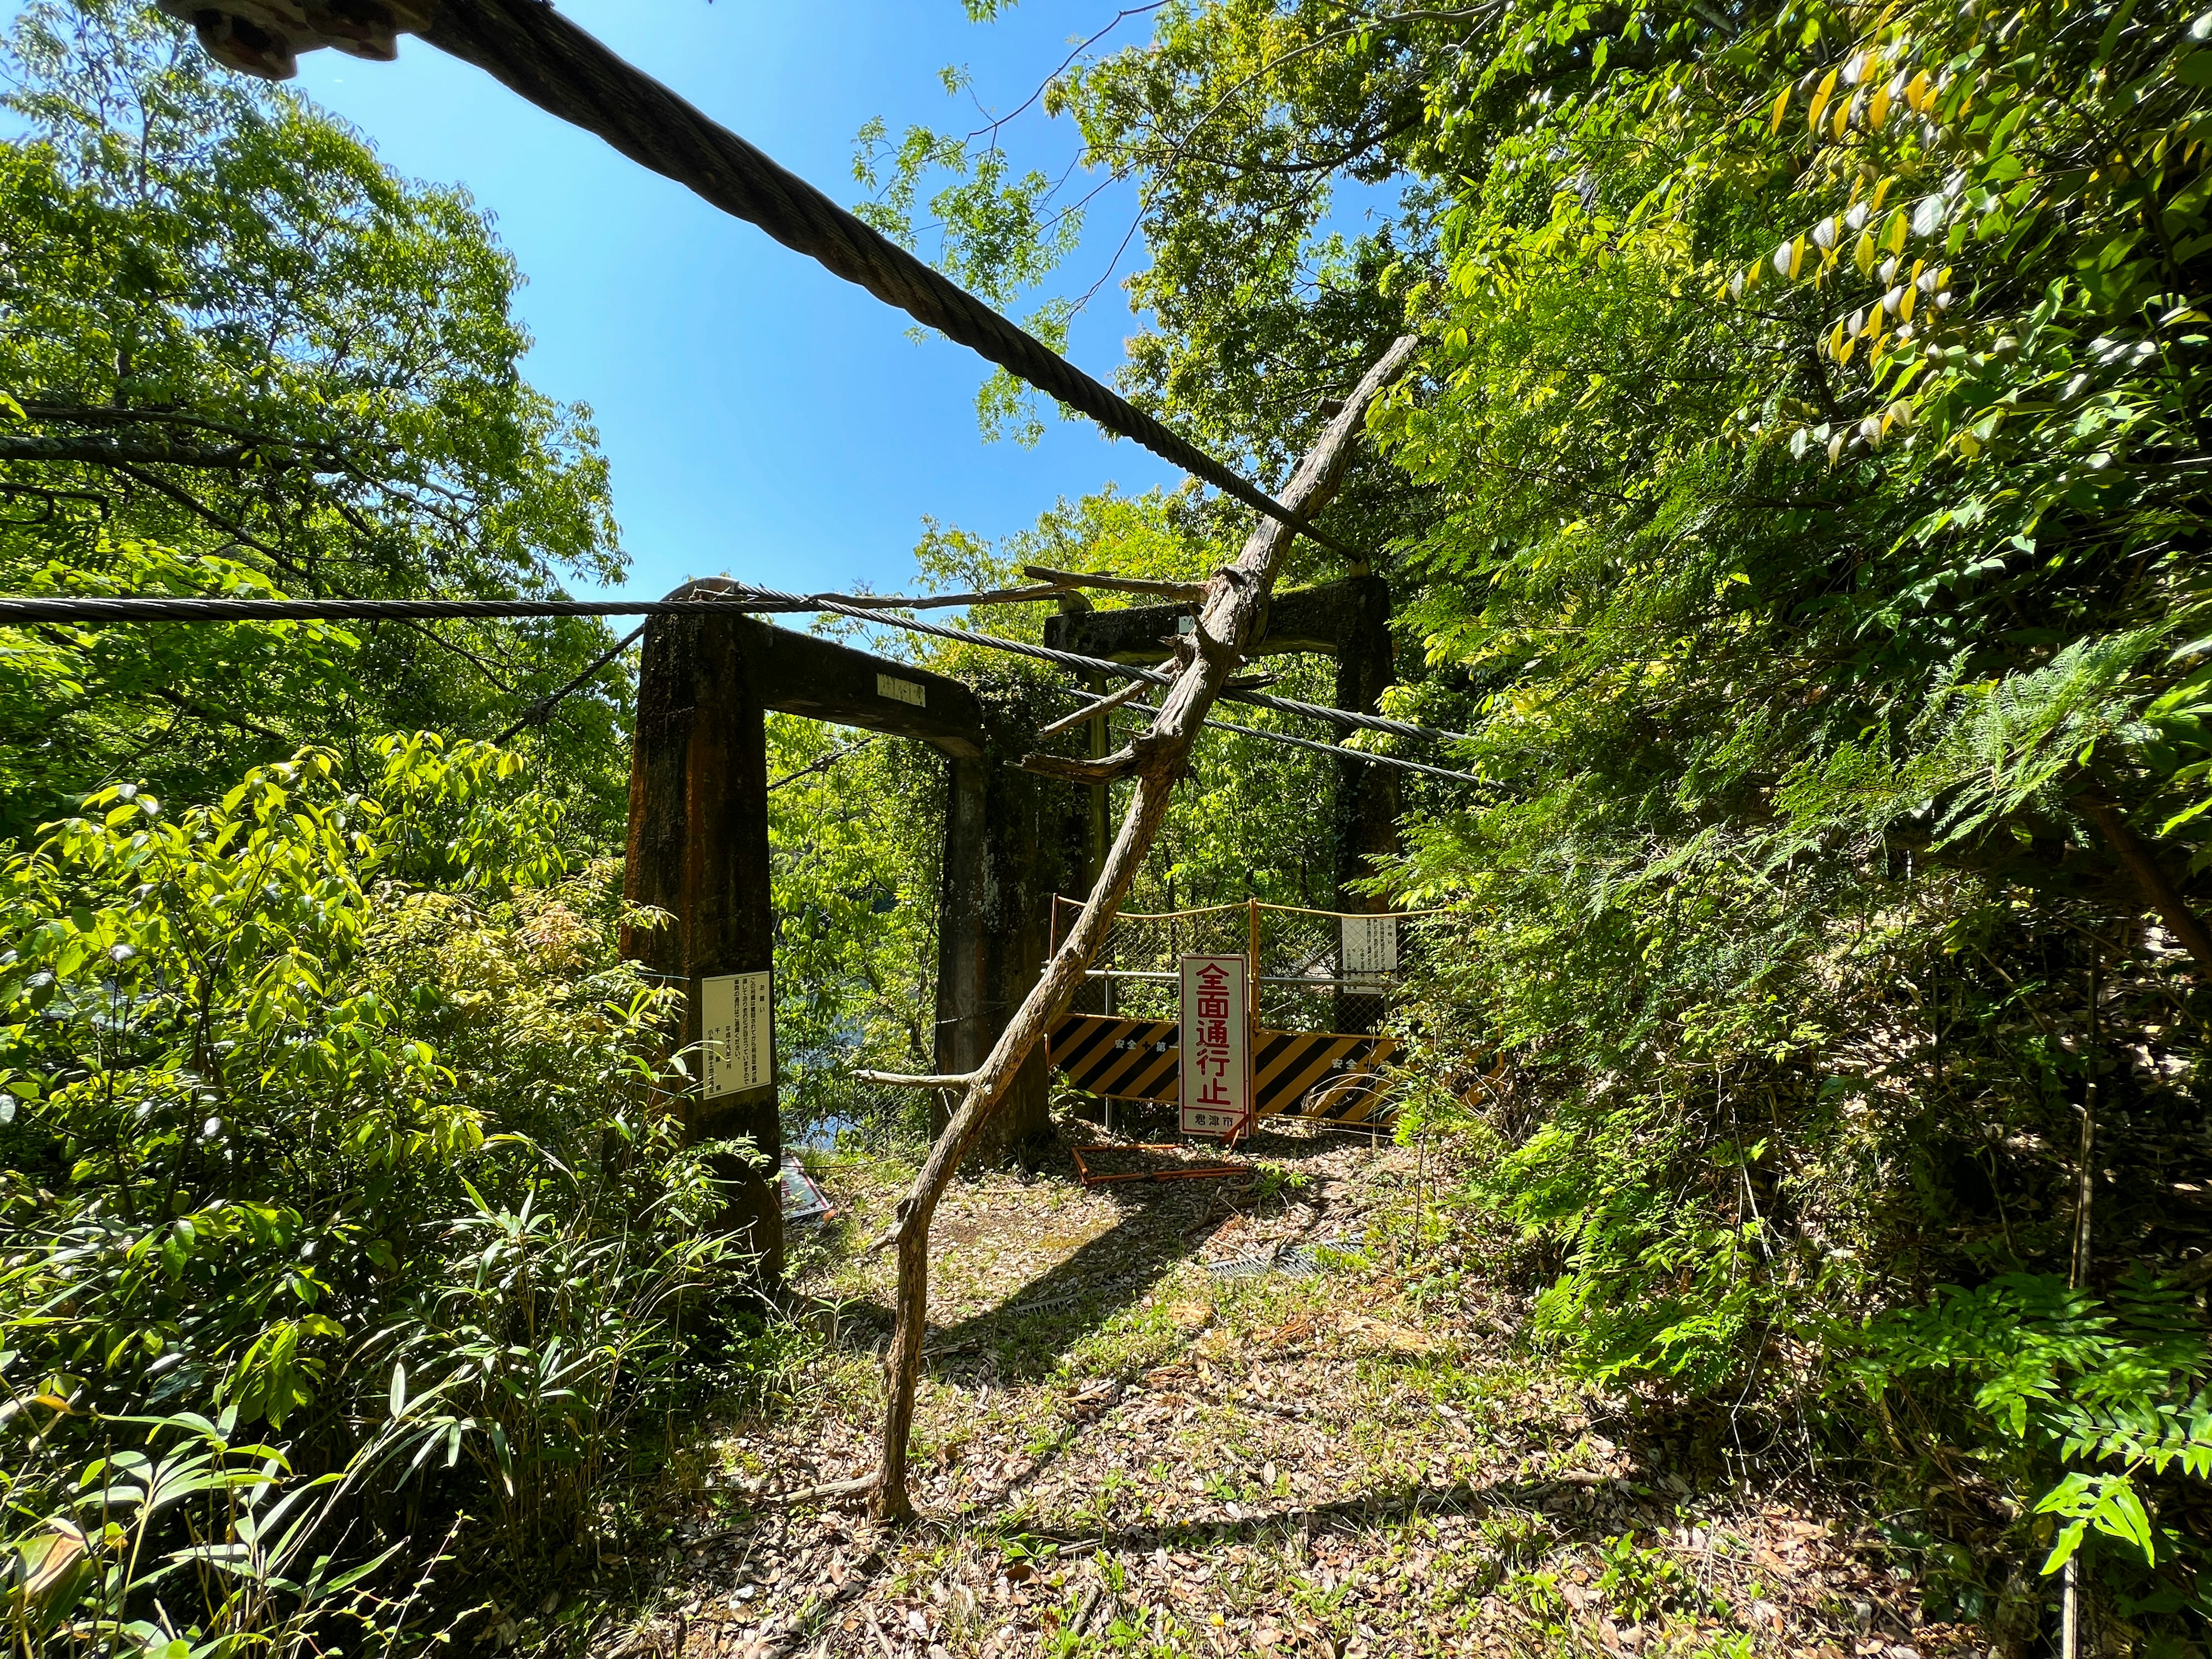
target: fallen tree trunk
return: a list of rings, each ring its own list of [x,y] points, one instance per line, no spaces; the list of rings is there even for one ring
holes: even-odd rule
[[[1273,517],[1261,520],[1234,563],[1219,570],[1204,586],[1196,632],[1178,647],[1177,672],[1151,729],[1132,743],[1135,794],[1096,884],[1069,933],[983,1063],[969,1079],[962,1103],[897,1211],[895,1231],[897,1265],[895,1331],[886,1359],[887,1398],[875,1511],[882,1518],[903,1521],[913,1514],[906,1482],[906,1465],[927,1319],[928,1236],[933,1212],[953,1175],[1051,1022],[1064,1012],[1162,825],[1205,715],[1256,630],[1291,530]],[[1401,337],[1369,372],[1300,465],[1282,501],[1300,519],[1325,503],[1340,479],[1370,404],[1408,362],[1419,342]]]

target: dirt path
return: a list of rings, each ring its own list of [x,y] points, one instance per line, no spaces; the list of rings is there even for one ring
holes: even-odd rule
[[[649,1618],[592,1634],[592,1650],[704,1656],[1329,1655],[1541,1654],[1931,1656],[1968,1652],[1966,1630],[1917,1624],[1912,1586],[1890,1571],[1858,1516],[1812,1514],[1726,1484],[1710,1425],[1672,1421],[1645,1402],[1596,1400],[1549,1378],[1516,1346],[1524,1301],[1451,1269],[1482,1243],[1435,1218],[1416,1249],[1412,1218],[1435,1177],[1409,1150],[1341,1139],[1269,1137],[1255,1179],[1083,1188],[1063,1149],[1039,1177],[995,1175],[956,1188],[935,1228],[930,1358],[916,1427],[918,1525],[894,1534],[837,1509],[764,1503],[762,1497],[866,1472],[881,1389],[873,1355],[888,1328],[890,1259],[850,1254],[880,1231],[907,1171],[860,1162],[830,1167],[825,1182],[847,1212],[802,1269],[823,1308],[823,1334],[794,1370],[799,1395],[771,1419],[732,1425],[686,1489]],[[1333,1238],[1347,1247],[1293,1261],[1302,1275],[1257,1265],[1278,1248]]]

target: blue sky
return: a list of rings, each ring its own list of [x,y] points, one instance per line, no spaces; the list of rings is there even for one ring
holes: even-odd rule
[[[534,108],[485,76],[410,39],[398,64],[375,66],[325,51],[302,58],[299,88],[360,129],[403,174],[468,186],[528,276],[518,308],[537,339],[526,373],[545,394],[589,404],[599,423],[633,572],[626,592],[659,593],[692,575],[722,574],[795,589],[906,584],[925,516],[994,538],[1029,524],[1051,502],[1115,483],[1133,492],[1182,476],[1127,441],[1109,442],[1087,424],[1052,421],[1035,449],[982,441],[973,412],[981,362],[941,338],[910,342],[908,318]],[[1113,18],[1119,0],[1026,0],[994,25],[969,25],[958,0],[563,0],[563,12],[717,118],[848,206],[860,193],[849,172],[855,134],[870,117],[970,129],[974,106],[946,97],[937,72],[951,64],[971,69],[975,94],[1003,110],[1020,102],[1079,39]],[[1069,356],[1095,375],[1110,380],[1134,322],[1117,287],[1107,288],[1075,325]],[[1100,199],[1067,281],[1088,288],[1127,228],[1132,199],[1119,191]],[[1016,155],[1065,162],[1073,143],[1059,125],[1029,118],[1012,141]]]

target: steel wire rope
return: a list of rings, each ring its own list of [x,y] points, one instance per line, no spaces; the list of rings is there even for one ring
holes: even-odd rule
[[[1032,658],[1087,674],[1108,674],[1166,688],[1174,677],[1156,670],[902,617],[887,610],[850,603],[856,596],[793,593],[716,577],[711,596],[655,601],[240,599],[204,597],[0,596],[0,623],[313,620],[469,617],[515,618],[575,615],[610,616],[696,614],[702,605],[722,605],[752,614],[823,613]],[[1473,741],[1469,734],[1230,687],[1220,693],[1222,699],[1326,722],[1405,738],[1442,742]],[[528,723],[574,687],[566,688],[526,711]]]
[[[714,206],[738,217],[1079,412],[1343,556],[1354,556],[1344,544],[1072,363],[1049,347],[617,54],[541,0],[444,0],[422,39],[481,69],[538,107],[597,135],[629,159],[690,189]]]
[[[1158,671],[969,630],[958,629],[840,602],[843,596],[802,596],[738,582],[732,579],[717,579],[727,582],[729,588],[775,602],[780,607],[828,612],[908,631],[1024,655],[1087,673],[1111,674],[1163,687],[1172,686],[1175,677]],[[1395,736],[1447,742],[1474,740],[1470,734],[1426,727],[1379,716],[1229,687],[1218,693],[1221,699]]]
[[[1249,737],[1337,757],[1367,762],[1468,783],[1484,785],[1487,781],[1475,775],[1379,753],[1354,749],[1208,717],[1200,723],[1206,728]],[[1160,711],[1153,706],[1135,703],[1123,706],[1128,712],[1157,715]]]
[[[1160,671],[903,617],[822,594],[803,595],[717,578],[713,588],[696,598],[662,600],[241,599],[208,597],[0,596],[0,623],[325,620],[471,617],[515,618],[567,616],[698,615],[702,607],[721,606],[750,614],[829,614],[1045,661],[1085,673],[1112,675],[1166,688],[1175,682]],[[1466,734],[1232,688],[1221,692],[1221,699],[1389,735],[1446,742],[1470,740]],[[1485,781],[1471,775],[1371,751],[1357,750],[1209,718],[1205,723],[1219,729],[1284,744],[1473,783]],[[536,702],[501,734],[502,741],[538,720],[628,647],[627,638],[558,693]],[[1128,704],[1130,712],[1158,712],[1149,705]]]

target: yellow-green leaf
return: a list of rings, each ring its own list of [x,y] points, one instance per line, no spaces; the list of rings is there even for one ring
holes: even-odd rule
[[[1813,98],[1808,118],[1808,130],[1815,137],[1819,136],[1822,117],[1834,93],[1838,77],[1837,71],[1832,69],[1820,82]]]

